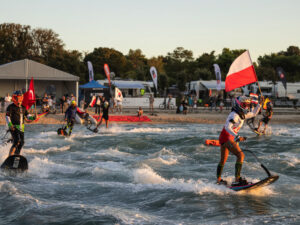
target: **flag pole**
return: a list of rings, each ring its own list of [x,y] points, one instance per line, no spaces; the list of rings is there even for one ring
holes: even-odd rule
[[[258,86],[260,94],[262,95],[260,96],[263,96],[259,83],[257,75],[252,61],[249,51],[247,50],[249,55],[250,61],[251,59],[251,63],[253,66],[254,71],[257,81],[258,82],[256,82]]]

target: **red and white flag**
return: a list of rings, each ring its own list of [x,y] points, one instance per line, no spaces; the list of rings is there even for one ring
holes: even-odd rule
[[[119,91],[121,90],[116,87],[115,90],[115,99],[121,101],[123,101],[123,96],[121,91]]]
[[[91,102],[90,101],[89,106],[94,107],[94,106],[96,103],[96,96],[93,96]]]
[[[31,78],[31,79],[28,91],[24,94],[22,104],[27,110],[34,104],[36,100],[35,96],[34,83],[33,78]]]
[[[109,83],[109,86],[111,86],[110,77],[110,70],[108,64],[104,64],[104,70]]]
[[[233,63],[231,65],[229,69],[229,71],[226,77],[225,84],[225,91],[228,92],[240,87],[247,85],[251,83],[257,82],[257,79],[254,67],[252,63],[252,61],[250,57],[249,51],[245,51],[245,52],[235,59]]]

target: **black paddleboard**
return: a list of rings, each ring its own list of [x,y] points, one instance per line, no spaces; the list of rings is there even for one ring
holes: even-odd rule
[[[248,183],[247,185],[237,186],[234,185],[228,186],[227,187],[235,191],[252,190],[254,189],[263,187],[271,184],[275,182],[279,177],[278,175],[272,175],[264,179],[254,183]]]
[[[28,170],[28,164],[27,160],[24,156],[20,155],[14,155],[10,156],[5,160],[1,166],[1,169],[10,170],[21,172]]]
[[[66,129],[67,128],[60,128],[57,130],[57,134],[60,136],[68,136]]]

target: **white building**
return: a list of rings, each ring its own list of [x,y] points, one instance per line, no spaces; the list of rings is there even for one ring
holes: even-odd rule
[[[132,80],[124,80],[114,79],[116,80],[112,80],[111,83],[112,84],[121,90],[124,97],[150,97],[148,96],[153,93],[152,90],[154,87],[153,82],[142,81]],[[106,79],[104,80],[97,80],[98,83],[105,86],[109,86],[108,84],[108,80]],[[145,91],[143,96],[141,94],[141,89],[145,89],[143,90]]]

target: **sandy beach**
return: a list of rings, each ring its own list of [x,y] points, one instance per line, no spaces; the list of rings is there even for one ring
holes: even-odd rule
[[[179,114],[174,113],[174,111],[166,111],[162,110],[160,111],[156,111],[153,115],[147,111],[143,114],[151,119],[151,122],[146,123],[189,123],[212,124],[220,124],[224,123],[230,111],[229,110],[225,110],[221,113],[217,111],[203,110],[199,110],[196,112],[188,113],[187,115]],[[300,124],[300,109],[275,109],[271,123],[278,124]],[[62,114],[50,114],[46,116],[39,119],[35,124],[62,124],[66,122],[63,119],[64,115]],[[135,110],[126,110],[121,114],[114,113],[110,115],[136,115]],[[0,125],[5,125],[5,114],[1,112],[0,117]],[[92,111],[89,111],[90,115],[94,115]],[[123,122],[111,122],[114,123],[125,123]]]

